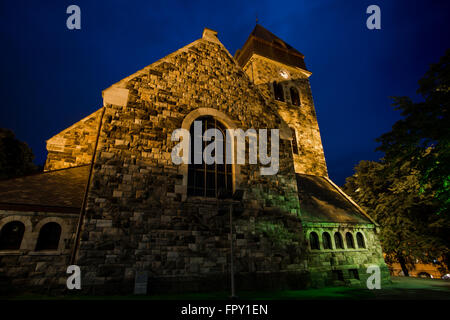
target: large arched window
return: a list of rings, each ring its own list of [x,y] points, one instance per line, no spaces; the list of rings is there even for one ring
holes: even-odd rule
[[[297,89],[293,87],[290,87],[290,95],[292,104],[296,106],[300,106],[300,98],[299,93]]]
[[[347,248],[355,248],[355,246],[353,236],[350,232],[347,232],[346,235],[346,240]]]
[[[285,101],[284,95],[283,88],[281,84],[274,81],[273,83],[273,87],[275,100],[281,101]]]
[[[217,197],[218,193],[221,189],[228,193],[232,193],[233,189],[232,174],[232,164],[225,164],[227,152],[230,152],[226,148],[226,134],[225,127],[213,117],[207,116],[205,117],[200,117],[193,122],[190,128],[191,138],[190,163],[188,167],[188,196]],[[218,129],[222,135],[222,139],[218,139],[212,138],[212,141],[203,141],[203,138],[197,137],[194,136],[194,125],[198,120],[202,125],[201,135],[208,129]],[[206,146],[211,145],[210,144],[215,143],[215,150],[212,154],[213,157],[216,150],[222,150],[223,154],[222,159],[222,164],[218,163],[206,164],[203,158],[203,152]],[[195,156],[194,143],[195,138],[202,142],[201,154],[196,155],[200,159],[200,163],[194,163]],[[217,144],[222,144],[220,149]]]
[[[357,240],[358,247],[360,248],[364,248],[366,247],[365,244],[364,238],[361,232],[358,232],[356,236]]]
[[[0,232],[0,250],[19,250],[21,245],[25,229],[25,227],[23,223],[19,221],[11,221],[13,222],[6,223],[3,227]]]
[[[61,228],[59,224],[54,222],[47,223],[41,228],[36,246],[36,251],[45,250],[57,250],[59,244],[61,232]]]
[[[316,232],[311,232],[309,236],[310,240],[310,245],[311,249],[315,250],[319,250],[320,248],[319,238]]]
[[[338,232],[337,232],[334,234],[335,246],[337,249],[344,249],[344,245],[342,235]]]
[[[324,249],[332,249],[332,245],[331,238],[330,234],[328,232],[324,232],[322,235],[323,245]]]

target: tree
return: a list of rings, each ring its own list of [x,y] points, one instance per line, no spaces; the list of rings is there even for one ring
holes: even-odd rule
[[[444,262],[449,268],[450,262],[449,246],[450,218],[450,119],[449,111],[450,97],[450,48],[437,64],[431,65],[429,70],[419,82],[418,93],[423,97],[423,101],[414,102],[408,97],[393,97],[393,107],[401,112],[402,118],[393,125],[392,130],[377,139],[380,145],[377,149],[384,152],[385,156],[381,162],[362,161],[355,169],[356,173],[347,179],[344,189],[372,215],[381,227],[381,241],[388,261],[396,260],[401,264],[403,271],[407,275],[407,264],[413,264],[416,259],[426,262],[444,258]]]
[[[22,142],[17,139],[12,131],[8,129],[0,128],[0,180],[17,177],[37,172],[38,168],[33,162],[34,156],[31,150],[26,143]]]
[[[405,162],[401,165],[394,168],[391,163],[385,162],[361,161],[355,168],[355,174],[347,178],[343,189],[372,216],[380,226],[380,238],[387,262],[399,261],[405,275],[408,276],[408,267],[412,267],[417,259],[426,263],[438,260],[448,253],[448,244],[445,240],[449,228],[448,221],[442,216],[435,214],[437,204],[433,195],[427,187],[425,192],[420,192],[422,187],[419,182],[419,172],[411,167],[411,162]]]
[[[450,207],[450,115],[449,111],[450,99],[450,48],[437,64],[433,64],[425,75],[419,82],[419,88],[417,92],[425,99],[420,102],[413,102],[409,97],[393,97],[395,109],[400,110],[403,118],[394,124],[391,131],[382,135],[377,141],[381,143],[378,150],[385,152],[385,159],[390,162],[400,164],[405,161],[411,161],[412,165],[419,170],[419,180],[422,187],[430,185],[439,204],[436,213],[449,215]]]

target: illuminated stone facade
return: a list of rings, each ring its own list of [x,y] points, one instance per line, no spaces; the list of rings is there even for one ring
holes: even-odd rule
[[[99,110],[71,126],[48,140],[47,141],[47,149],[48,153],[44,171],[73,167],[92,163],[92,154],[94,149],[101,112]]]
[[[260,164],[233,165],[233,190],[243,190],[243,199],[233,203],[234,257],[238,289],[279,288],[301,288],[327,285],[339,282],[353,284],[365,279],[365,268],[372,263],[385,268],[374,222],[333,184],[328,182],[326,164],[309,82],[310,73],[306,68],[301,54],[258,25],[243,48],[233,57],[219,41],[216,32],[206,28],[201,38],[111,86],[103,92],[104,107],[47,141],[47,171],[92,163],[88,192],[79,203],[82,224],[79,233],[72,233],[71,243],[78,243],[74,262],[82,268],[83,290],[96,293],[132,292],[136,271],[147,271],[149,276],[149,292],[219,290],[228,287],[230,265],[228,204],[219,199],[187,196],[188,166],[172,164],[171,152],[176,143],[170,140],[174,129],[188,128],[197,117],[206,116],[215,118],[228,128],[280,129],[280,167],[277,175],[260,175]],[[324,229],[364,232],[365,248],[321,249]],[[274,81],[282,86],[284,101],[274,99]],[[319,249],[312,249],[309,238],[312,231],[319,234]],[[302,195],[303,185],[309,176],[323,179],[311,182],[311,190]],[[61,266],[61,278],[55,277],[55,288],[67,276]],[[352,271],[336,278],[336,270],[355,270],[358,276]],[[260,50],[251,44],[256,41],[267,48]],[[291,87],[298,91],[298,102],[291,93]],[[5,266],[5,259],[0,257],[0,272]],[[8,216],[7,211],[0,211],[0,215]],[[76,231],[76,222],[70,223]]]
[[[268,101],[273,101],[274,93],[273,84],[274,80],[282,86],[285,99],[285,101],[274,100],[277,105],[277,112],[288,125],[295,130],[299,153],[293,155],[295,168],[296,173],[319,175],[323,176],[328,174],[316,115],[309,80],[310,72],[278,62],[255,54],[247,62],[243,67],[243,69]],[[299,90],[300,106],[293,105],[290,95],[290,90],[291,86]]]

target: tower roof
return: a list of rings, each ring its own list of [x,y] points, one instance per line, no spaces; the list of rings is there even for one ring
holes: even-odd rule
[[[298,67],[307,70],[304,61],[304,55],[284,41],[257,23],[242,48],[237,50],[234,57],[242,68],[254,53],[265,57],[294,67]]]

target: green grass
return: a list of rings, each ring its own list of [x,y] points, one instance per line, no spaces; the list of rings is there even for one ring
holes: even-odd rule
[[[317,289],[276,291],[243,291],[237,292],[239,299],[246,300],[290,300],[343,299],[348,300],[371,299],[450,299],[450,281],[446,281],[437,279],[426,279],[397,277],[393,277],[391,284],[383,286],[381,290],[369,290],[365,288],[345,287],[328,287]],[[140,296],[133,295],[117,296],[90,296],[82,295],[75,293],[63,296],[50,296],[31,294],[25,294],[2,298],[9,300],[229,300],[230,292],[195,293],[173,294],[164,294]]]
[[[244,300],[297,300],[320,299],[355,299],[366,298],[372,294],[366,290],[361,290],[345,287],[326,287],[328,288],[301,290],[271,291],[246,291],[238,292],[238,298]],[[26,294],[5,298],[9,300],[227,300],[230,296],[230,292],[213,292],[211,293],[195,293],[173,294],[164,294],[141,296],[137,295],[115,296],[91,296],[79,295],[75,293],[64,296],[49,296],[33,294]]]

